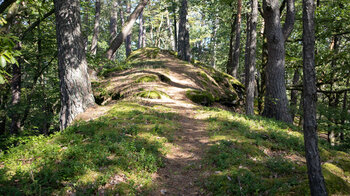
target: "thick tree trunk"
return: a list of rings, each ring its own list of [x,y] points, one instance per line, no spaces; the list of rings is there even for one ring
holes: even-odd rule
[[[130,31],[127,36],[125,41],[126,57],[129,57],[132,51],[131,47],[132,35],[132,31]],[[130,1],[127,1],[126,13],[128,14],[128,18],[129,17],[131,12],[131,8]],[[141,12],[140,15],[142,12],[141,10]]]
[[[237,3],[237,12],[235,30],[235,42],[233,51],[232,64],[232,72],[230,73],[232,76],[237,78],[237,74],[239,66],[240,53],[240,49],[241,31],[241,20],[242,4],[242,0],[238,0]]]
[[[254,99],[255,83],[256,55],[257,35],[256,30],[258,15],[258,1],[256,0],[252,0],[251,3],[251,14],[249,18],[250,18],[247,22],[247,40],[246,49],[245,70],[246,102],[246,114],[249,115],[254,115]]]
[[[113,55],[119,48],[122,44],[128,35],[129,35],[136,20],[139,16],[142,11],[147,4],[149,0],[141,0],[140,2],[133,12],[128,18],[128,19],[123,26],[122,30],[121,31],[118,35],[112,42],[110,46],[106,52],[106,55],[108,59],[112,59]]]
[[[178,43],[178,51],[180,59],[184,60],[185,61],[190,61],[189,48],[189,32],[186,26],[187,24],[187,19],[188,9],[187,0],[183,0],[181,1],[180,16],[179,28]]]
[[[12,71],[11,88],[12,92],[11,109],[12,107],[11,116],[11,125],[10,132],[13,134],[18,134],[20,130],[21,125],[20,116],[18,110],[19,110],[19,106],[21,94],[21,62],[18,63],[20,64],[13,64],[12,67]]]
[[[291,113],[292,121],[294,122],[295,117],[297,109],[298,92],[297,90],[292,90],[291,93],[291,99],[290,103],[291,109]],[[300,77],[299,71],[297,67],[294,73],[293,80],[293,86],[297,85],[299,83]]]
[[[94,33],[92,38],[91,47],[91,51],[90,51],[92,55],[96,55],[97,51],[98,44],[98,40],[100,24],[100,18],[101,8],[101,4],[100,0],[96,0],[95,7],[95,14],[94,29]]]
[[[303,91],[304,107],[304,126],[303,124],[304,131],[304,135],[305,151],[307,163],[309,182],[310,189],[311,191],[311,195],[318,196],[327,195],[324,179],[322,174],[320,158],[318,148],[317,124],[316,119],[316,108],[317,96],[316,85],[315,60],[315,36],[314,27],[315,9],[314,0],[303,0],[303,74],[303,85],[304,93]]]
[[[54,0],[56,20],[56,28],[58,51],[58,59],[60,83],[61,95],[60,129],[62,130],[69,126],[77,115],[85,111],[89,107],[94,105],[94,98],[92,94],[91,85],[87,71],[87,63],[82,41],[80,18],[80,5],[78,0]]]
[[[144,35],[144,25],[143,12],[141,12],[139,19],[139,31],[138,44],[137,48],[139,49],[143,47],[144,43],[143,45],[144,39],[143,41]]]
[[[263,114],[264,116],[289,123],[292,123],[292,119],[289,111],[288,104],[289,106],[286,92],[285,75],[285,41],[288,37],[293,29],[294,21],[294,16],[295,12],[294,7],[294,0],[288,0],[287,5],[287,14],[286,21],[282,29],[280,19],[280,9],[278,0],[264,0],[263,3],[265,24],[267,41],[268,53],[268,61],[266,69],[266,86],[265,105]]]

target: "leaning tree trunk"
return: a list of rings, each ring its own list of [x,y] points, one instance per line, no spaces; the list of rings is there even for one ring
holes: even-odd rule
[[[113,0],[112,3],[112,8],[110,22],[109,26],[110,30],[110,44],[114,38],[115,40],[115,38],[117,34],[117,28],[118,14],[118,10],[119,4],[117,0]]]
[[[179,29],[178,42],[178,52],[180,59],[184,60],[185,61],[190,61],[189,48],[189,32],[186,26],[187,24],[187,19],[188,9],[187,0],[182,0],[181,4],[180,13]]]
[[[87,63],[82,40],[80,18],[80,4],[78,0],[54,0],[56,20],[56,30],[58,50],[58,60],[61,95],[60,127],[61,131],[62,130],[69,126],[77,115],[85,111],[89,107],[94,105],[94,98],[92,94],[91,85],[87,71]]]
[[[280,13],[279,0],[264,0],[263,3],[264,14],[266,33],[268,52],[268,62],[266,68],[266,84],[265,105],[263,114],[264,116],[289,123],[292,123],[292,119],[289,110],[288,106],[289,106],[286,92],[285,75],[285,41],[289,36],[293,28],[295,19],[294,0],[288,0],[287,5],[287,12],[285,24],[282,29],[280,18]]]
[[[246,114],[250,115],[254,115],[254,99],[255,83],[256,55],[257,35],[256,30],[258,15],[258,1],[256,0],[252,0],[251,3],[251,14],[248,21],[247,22],[247,46],[245,68],[245,75],[246,97]]]
[[[91,53],[92,55],[96,55],[97,51],[98,44],[98,40],[100,24],[100,18],[101,8],[101,4],[100,0],[96,0],[95,9],[96,9],[95,12],[94,30],[94,33],[92,38],[91,49]]]
[[[129,57],[131,53],[132,49],[131,48],[132,35],[132,31],[130,31],[126,38],[125,42],[126,56],[127,57]],[[127,5],[126,12],[128,15],[129,16],[131,12],[131,8],[130,1],[127,1]],[[142,13],[141,11],[140,15]]]
[[[303,75],[303,88],[304,90],[303,94],[304,104],[304,123],[303,127],[304,131],[304,136],[305,150],[307,165],[309,181],[310,191],[311,189],[311,195],[320,196],[327,195],[324,179],[322,174],[320,158],[318,148],[317,124],[316,119],[316,108],[317,96],[316,85],[315,60],[315,34],[314,27],[315,9],[314,0],[303,0]]]
[[[106,55],[108,59],[112,59],[112,58],[114,54],[119,48],[122,44],[128,35],[129,35],[136,20],[139,16],[140,14],[148,3],[149,0],[141,0],[140,2],[133,12],[128,18],[128,19],[123,26],[122,30],[121,31],[118,35],[112,42],[110,45],[110,46],[106,52]]]

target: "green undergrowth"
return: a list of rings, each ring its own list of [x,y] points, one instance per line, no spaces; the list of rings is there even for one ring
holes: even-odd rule
[[[145,193],[152,188],[152,182],[151,175],[164,165],[163,158],[167,151],[166,142],[173,140],[172,134],[177,128],[177,115],[161,107],[148,107],[128,102],[119,102],[104,116],[90,122],[78,122],[64,131],[50,136],[38,136],[29,138],[25,143],[0,154],[0,195],[66,195],[70,194],[83,195],[98,195],[102,192],[108,195],[134,195],[141,192]]]
[[[210,193],[214,195],[310,195],[308,184],[307,171],[304,156],[303,136],[300,130],[296,127],[287,125],[273,120],[260,117],[252,117],[236,114],[216,108],[204,108],[200,110],[201,115],[207,116],[208,128],[210,136],[211,145],[205,158],[206,170],[209,175],[203,177],[202,186]],[[321,140],[320,149],[323,170],[329,194],[350,195],[350,185],[349,181],[350,177],[350,155],[344,152],[332,150],[325,142]]]
[[[138,93],[136,93],[137,98],[138,97],[152,99],[162,99],[160,98],[165,97],[169,98],[169,96],[165,93],[161,91],[153,90],[145,90],[143,91],[142,91]]]
[[[138,77],[135,81],[135,83],[144,83],[153,82],[157,82],[159,80],[158,76],[154,75],[143,75],[145,76]]]

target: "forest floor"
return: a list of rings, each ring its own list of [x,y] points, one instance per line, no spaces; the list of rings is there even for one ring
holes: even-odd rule
[[[133,65],[126,69],[118,67],[106,71],[106,79],[93,83],[96,100],[100,105],[89,109],[78,117],[75,123],[65,131],[46,136],[23,136],[21,143],[11,147],[5,152],[0,152],[0,195],[187,195],[310,195],[304,156],[303,135],[300,128],[262,117],[239,114],[240,102],[236,102],[236,110],[221,104],[219,97],[240,92],[239,84],[233,79],[208,67],[197,66],[178,60],[175,56],[160,52],[156,49],[146,49],[134,53],[129,59]],[[350,150],[341,151],[328,145],[326,141],[320,138],[320,151],[324,175],[329,195],[350,195]],[[240,96],[233,96],[235,100]]]

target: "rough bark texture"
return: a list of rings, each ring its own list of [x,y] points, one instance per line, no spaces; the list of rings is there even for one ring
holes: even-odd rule
[[[69,126],[77,115],[85,111],[90,106],[94,105],[94,98],[92,94],[91,85],[87,71],[87,64],[81,36],[80,11],[80,5],[78,0],[54,0],[56,20],[56,29],[58,49],[58,59],[60,83],[61,95],[60,127],[61,131],[62,130]]]
[[[190,61],[189,48],[189,34],[188,30],[186,26],[187,22],[187,18],[188,10],[187,0],[183,0],[181,1],[180,16],[179,26],[178,45],[178,52],[180,59],[184,60],[185,61]]]
[[[132,31],[130,31],[127,36],[125,41],[126,57],[129,57],[132,51],[131,47],[132,35]],[[131,12],[131,8],[130,1],[127,1],[127,5],[126,12],[128,15],[129,16]],[[140,15],[142,12],[141,10]],[[138,15],[137,19],[139,17]]]
[[[280,9],[278,0],[264,0],[263,3],[264,14],[266,33],[268,53],[268,60],[266,68],[266,88],[265,103],[263,115],[267,117],[272,118],[289,123],[292,123],[292,119],[289,110],[288,106],[289,106],[286,92],[285,75],[285,40],[288,38],[283,35],[289,35],[289,29],[293,28],[294,20],[287,19],[282,30],[280,19]],[[286,17],[290,17],[295,13],[291,14],[289,13]],[[294,6],[294,0],[288,0],[288,2],[291,1]],[[288,8],[289,11],[295,9]],[[290,3],[287,4],[290,6]]]
[[[149,0],[141,0],[140,2],[133,12],[128,18],[123,27],[121,31],[118,35],[112,42],[109,48],[106,52],[106,55],[108,59],[112,59],[113,56],[116,51],[122,44],[128,35],[129,35],[136,20],[139,16],[142,11],[147,4]]]
[[[318,196],[327,195],[324,179],[322,173],[319,153],[318,148],[317,123],[316,120],[316,108],[317,96],[316,85],[315,60],[315,38],[314,23],[315,13],[314,0],[303,0],[303,74],[303,87],[304,91],[303,94],[304,104],[303,108],[304,114],[304,137],[306,157],[309,181],[310,191],[311,189],[311,195]]]
[[[100,24],[100,20],[101,4],[100,0],[96,0],[95,7],[95,16],[94,27],[94,31],[91,44],[91,53],[92,55],[96,55],[98,44],[98,40]]]
[[[237,5],[237,12],[235,30],[235,42],[233,51],[232,64],[232,72],[230,73],[233,77],[237,77],[237,74],[239,66],[240,53],[240,49],[241,31],[241,20],[242,4],[242,0],[238,0]]]
[[[231,29],[230,38],[230,42],[228,58],[227,67],[226,65],[227,70],[226,70],[228,74],[231,74],[233,70],[232,63],[233,65],[233,60],[234,46],[234,42],[235,26],[237,18],[236,19],[235,14],[233,14],[232,17]]]
[[[256,0],[252,0],[251,3],[251,14],[248,21],[247,29],[247,37],[245,67],[245,83],[246,89],[245,87],[246,93],[246,114],[249,115],[254,115],[254,102],[255,80],[255,75],[256,57],[256,53],[257,35],[256,30],[258,15],[258,1]]]
[[[174,19],[173,17],[174,21],[174,34],[175,50],[173,51],[178,51],[178,33],[177,24],[176,9],[177,8],[176,1],[174,0],[173,3],[173,15]]]
[[[216,56],[217,50],[216,52],[217,48],[217,32],[219,23],[218,12],[218,10],[216,10],[217,12],[215,15],[215,17],[213,23],[213,29],[211,43],[212,41],[211,47],[212,45],[212,51],[211,66],[214,68],[216,68],[216,63],[217,59]]]

